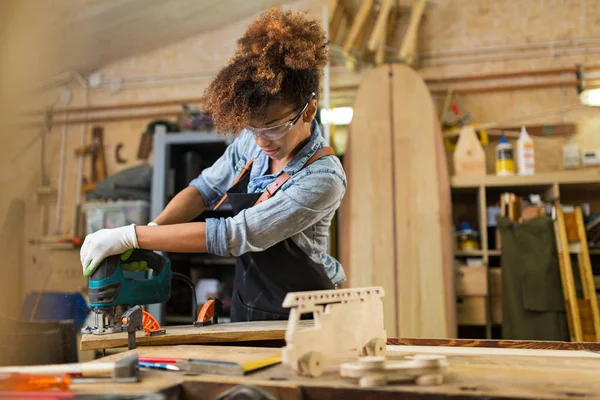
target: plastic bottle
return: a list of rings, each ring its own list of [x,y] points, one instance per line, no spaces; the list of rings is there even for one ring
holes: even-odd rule
[[[513,154],[513,149],[512,145],[508,142],[504,136],[502,136],[499,143],[496,147],[496,175],[501,176],[509,176],[515,174],[515,168]]]
[[[520,136],[517,143],[518,171],[519,175],[532,175],[535,173],[534,152],[534,145],[532,140],[528,134],[524,126],[522,126]]]

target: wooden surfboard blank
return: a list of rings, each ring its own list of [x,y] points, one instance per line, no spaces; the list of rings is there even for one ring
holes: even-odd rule
[[[368,72],[359,85],[354,106],[354,114],[348,141],[351,161],[345,167],[350,177],[344,205],[349,208],[343,229],[348,229],[347,258],[351,287],[378,285],[384,287],[384,317],[388,337],[448,337],[455,303],[452,297],[454,283],[451,262],[451,244],[446,236],[450,230],[449,193],[439,185],[448,185],[448,178],[444,179],[437,141],[441,139],[432,100],[424,82],[414,70],[404,65],[384,65]]]
[[[346,151],[346,161],[344,167],[347,173],[348,187],[344,200],[346,211],[342,229],[346,231],[348,242],[343,247],[348,259],[342,261],[345,268],[349,269],[350,287],[379,286],[383,287],[385,294],[383,300],[385,328],[388,336],[396,336],[397,331],[396,327],[397,303],[395,284],[396,278],[394,269],[393,198],[391,187],[392,178],[391,117],[390,99],[391,95],[387,67],[374,69],[364,77],[358,89],[354,106],[353,119],[350,129],[349,146]]]
[[[446,308],[447,335],[448,339],[457,337],[456,299],[455,280],[454,253],[453,239],[454,235],[452,220],[452,208],[450,182],[446,153],[443,143],[443,138],[439,120],[435,117],[436,147],[436,157],[438,184],[438,189],[440,201],[440,222],[442,229],[441,233],[442,247],[442,263],[444,274],[444,280]]]
[[[166,334],[157,336],[145,336],[143,331],[136,332],[136,346],[143,346],[218,343],[248,342],[270,340],[284,340],[288,321],[262,321],[227,323],[198,327],[192,325],[182,326],[165,326]],[[127,332],[102,335],[83,334],[80,344],[80,350],[94,350],[127,347]],[[312,327],[313,321],[303,320],[299,322],[300,327]]]

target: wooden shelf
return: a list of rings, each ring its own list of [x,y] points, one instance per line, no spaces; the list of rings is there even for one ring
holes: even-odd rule
[[[483,250],[472,250],[468,251],[462,250],[456,250],[454,254],[459,257],[469,257],[473,256],[474,257],[478,257],[483,256]]]
[[[479,257],[483,256],[483,250],[474,250],[468,251],[460,250],[456,250],[453,254],[457,257]],[[501,250],[495,249],[492,249],[488,250],[488,255],[493,256],[500,256],[501,254]],[[593,254],[591,249],[589,254]],[[600,251],[597,253],[600,254]]]
[[[540,186],[557,184],[561,185],[576,184],[600,183],[600,169],[590,169],[588,170],[560,171],[549,173],[540,173],[529,176],[522,176],[518,175],[512,176],[498,176],[494,175],[478,176],[452,176],[450,182],[452,188],[476,188],[481,186],[490,187],[507,187],[530,186]]]

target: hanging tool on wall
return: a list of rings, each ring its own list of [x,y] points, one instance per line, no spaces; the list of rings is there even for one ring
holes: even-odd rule
[[[445,148],[449,152],[455,151],[456,147],[462,128],[468,125],[472,125],[478,138],[479,142],[482,147],[486,146],[489,142],[487,131],[471,123],[471,117],[469,113],[465,111],[463,104],[459,95],[454,94],[456,101],[452,102],[453,93],[449,93],[449,97],[442,111],[442,117],[441,122],[443,131]]]
[[[89,180],[84,177],[83,180],[82,193],[87,193],[95,188],[96,184],[107,177],[107,170],[104,150],[103,131],[103,127],[92,127],[92,141],[90,145],[83,148],[79,148],[75,150],[75,154],[81,157],[90,156],[91,158],[91,179]]]
[[[118,143],[115,148],[115,159],[118,164],[123,164],[127,163],[127,160],[122,157],[120,152],[124,146],[124,144],[122,143]]]

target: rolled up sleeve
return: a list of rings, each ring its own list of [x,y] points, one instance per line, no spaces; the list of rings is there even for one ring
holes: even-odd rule
[[[344,178],[331,170],[322,170],[318,171],[303,170],[292,178],[287,188],[285,186],[271,198],[256,206],[243,210],[234,217],[215,219],[208,219],[206,228],[208,253],[224,256],[238,256],[248,252],[257,252],[265,250],[277,243],[298,233],[303,231],[325,217],[339,206],[345,192],[346,184]]]

